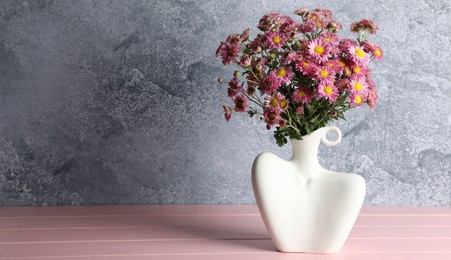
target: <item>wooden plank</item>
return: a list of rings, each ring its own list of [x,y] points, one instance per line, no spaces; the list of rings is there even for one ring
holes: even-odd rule
[[[0,244],[37,243],[47,242],[98,241],[153,241],[176,240],[219,239],[262,239],[269,238],[263,226],[248,226],[243,223],[238,223],[234,226],[227,226],[167,227],[112,228],[97,229],[91,228],[66,229],[24,230],[4,230],[0,231]],[[359,238],[384,239],[403,238],[408,240],[413,239],[450,239],[451,244],[451,227],[402,227],[398,226],[388,227],[366,226],[355,226],[351,232],[349,238]]]
[[[152,255],[145,254],[141,255],[136,254],[132,255],[114,255],[92,256],[69,256],[47,257],[10,257],[6,258],[0,257],[1,260],[11,259],[18,260],[47,260],[64,259],[87,260],[213,260],[228,260],[232,259],[237,260],[247,260],[251,259],[266,260],[347,260],[416,260],[449,260],[451,255],[447,253],[410,253],[406,252],[398,253],[384,253],[375,252],[369,253],[365,252],[361,253],[341,253],[333,255],[322,255],[310,254],[290,253],[288,254],[276,252],[269,252],[267,253],[250,253],[212,254],[194,254]]]
[[[10,207],[0,208],[0,218],[8,218],[12,217],[16,218],[25,217],[46,217],[59,216],[63,217],[80,216],[82,217],[95,216],[116,215],[121,216],[132,216],[155,215],[159,216],[166,215],[234,215],[259,214],[257,206],[253,205],[116,205],[112,206],[61,206],[39,207]]]
[[[413,253],[372,253],[369,255],[366,253],[357,253],[349,254],[343,253],[339,255],[318,255],[296,254],[270,253],[266,254],[251,253],[253,254],[203,254],[181,255],[138,255],[116,256],[83,256],[79,257],[67,256],[69,257],[61,256],[56,259],[94,260],[213,260],[228,260],[232,259],[237,260],[247,260],[251,259],[266,260],[346,260],[381,260],[379,259],[389,260],[450,260],[450,254],[436,253],[429,253],[425,254]],[[55,257],[34,257],[32,258],[8,258],[6,259],[23,260],[27,260],[31,259],[36,260],[55,260]]]
[[[451,207],[416,207],[398,206],[394,207],[378,206],[363,206],[360,215],[401,215],[418,216],[422,215],[433,216],[441,215],[442,216],[451,216]]]
[[[60,216],[42,218],[40,217],[29,217],[13,218],[11,217],[0,219],[0,230],[49,229],[60,229],[64,228],[68,229],[85,228],[121,228],[130,227],[130,228],[163,226],[207,226],[218,225],[222,226],[232,224],[240,221],[247,226],[263,225],[260,215],[252,215],[191,215],[185,216],[181,215],[159,216],[119,216],[115,215],[97,216],[90,216],[82,217],[78,216],[66,217],[58,217]],[[355,226],[378,226],[382,227],[391,226],[420,226],[451,227],[451,217],[442,215],[436,216],[405,216],[367,215],[358,217]]]
[[[56,258],[66,256],[115,256],[150,255],[158,256],[167,255],[198,255],[209,254],[213,255],[234,254],[270,254],[274,255],[276,251],[270,239],[254,240],[210,240],[166,241],[133,241],[99,242],[61,243],[53,243],[33,244],[25,245],[21,244],[13,245],[0,245],[0,254],[4,260],[15,257],[52,257]],[[393,240],[383,240],[370,239],[366,240],[358,239],[349,239],[346,243],[341,253],[333,256],[338,257],[342,255],[363,254],[371,255],[380,253],[415,254],[422,254],[431,253],[451,256],[450,240],[432,239],[404,240],[405,239]],[[308,255],[306,254],[293,254],[298,257]],[[282,254],[285,257],[292,254]]]
[[[196,205],[185,205],[181,206],[132,206],[0,208],[0,259],[143,259],[250,259],[321,259],[339,260],[348,259],[417,259],[451,260],[451,208],[424,207],[420,208],[404,207],[364,207],[341,253],[329,256],[304,254],[287,254],[277,253],[267,234],[257,208],[252,205],[236,206],[218,205],[214,206]]]
[[[451,216],[441,215],[359,215],[356,221],[355,225],[359,226],[360,225],[383,226],[451,226]]]
[[[24,218],[6,218],[0,220],[0,230],[38,229],[58,229],[65,228],[69,229],[78,228],[120,228],[129,227],[133,228],[144,227],[160,227],[164,226],[177,227],[194,227],[217,226],[234,225],[238,222],[250,226],[264,226],[260,215],[205,215],[195,216],[192,215],[188,216],[112,216],[72,217]]]
[[[9,207],[0,208],[0,218],[16,217],[40,217],[63,216],[69,217],[72,216],[83,216],[81,217],[113,215],[124,216],[161,215],[245,215],[250,214],[257,215],[259,214],[257,206],[253,205],[116,205],[114,206],[63,206],[41,207],[17,207],[7,208]],[[451,207],[384,207],[364,206],[360,215],[406,215],[451,216]]]

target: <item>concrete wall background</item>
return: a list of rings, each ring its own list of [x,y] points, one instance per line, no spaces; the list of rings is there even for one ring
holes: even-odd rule
[[[262,123],[244,116],[234,118],[227,124],[223,119],[221,104],[227,101],[224,87],[217,86],[216,79],[229,73],[213,55],[218,43],[231,33],[241,32],[245,27],[254,26],[262,15],[270,11],[279,11],[289,15],[300,6],[330,8],[347,29],[353,20],[367,18],[376,21],[382,30],[374,41],[384,47],[386,59],[373,65],[374,79],[379,89],[380,103],[375,113],[366,108],[348,112],[348,121],[336,123],[344,133],[343,143],[333,148],[320,147],[320,162],[331,170],[360,173],[366,180],[368,189],[366,205],[451,205],[451,53],[450,49],[451,25],[450,2],[443,0],[388,1],[213,1],[176,0],[154,1],[83,0],[75,1],[27,1],[1,0],[0,5],[0,206],[35,205],[119,204],[254,203],[250,180],[250,170],[253,159],[259,152],[270,151],[289,159],[291,147],[278,148]]]

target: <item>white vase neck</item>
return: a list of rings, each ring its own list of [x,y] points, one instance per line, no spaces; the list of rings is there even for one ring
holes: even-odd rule
[[[325,128],[320,128],[309,135],[303,136],[302,140],[290,139],[292,146],[293,151],[293,155],[290,161],[303,173],[306,173],[310,175],[314,175],[316,171],[322,169],[319,163],[318,158],[318,150],[322,137],[329,131]]]

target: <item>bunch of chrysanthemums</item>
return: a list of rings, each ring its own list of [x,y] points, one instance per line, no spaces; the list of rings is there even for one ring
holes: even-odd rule
[[[249,39],[249,28],[241,34],[233,34],[227,37],[226,41],[221,43],[215,54],[221,57],[224,65],[234,64],[241,69],[234,72],[233,77],[228,84],[228,96],[232,99],[234,107],[224,106],[226,120],[229,121],[233,112],[247,112],[250,116],[259,115],[270,131],[275,125],[275,136],[277,143],[281,146],[287,142],[287,137],[299,139],[324,126],[331,120],[344,119],[344,112],[351,108],[365,104],[374,110],[377,102],[377,92],[368,66],[371,59],[381,60],[384,55],[381,47],[367,41],[368,34],[375,34],[379,28],[371,20],[362,20],[351,25],[351,31],[358,34],[357,39],[340,39],[337,34],[342,27],[340,23],[333,20],[331,11],[324,9],[310,10],[303,8],[294,12],[302,21],[295,20],[288,16],[283,16],[278,13],[269,13],[261,18],[258,25],[260,32],[255,39]]]

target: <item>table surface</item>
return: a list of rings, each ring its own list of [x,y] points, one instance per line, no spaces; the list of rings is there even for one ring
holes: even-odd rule
[[[177,260],[182,259],[197,260],[254,259],[265,260],[269,259],[338,260],[358,260],[367,259],[451,260],[451,207],[364,207],[361,212],[351,233],[341,252],[334,255],[326,255],[299,253],[278,253],[267,233],[256,206],[252,205],[187,205],[153,206],[97,206],[0,208],[0,259],[68,259],[149,260],[158,259]]]

